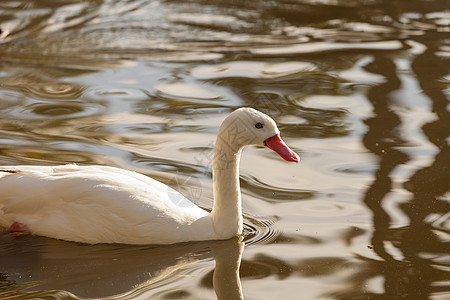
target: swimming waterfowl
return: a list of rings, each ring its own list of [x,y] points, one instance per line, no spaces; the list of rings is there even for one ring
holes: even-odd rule
[[[168,244],[191,241],[227,239],[242,233],[243,225],[239,179],[239,162],[242,149],[248,145],[265,146],[275,151],[286,161],[299,162],[299,156],[283,142],[276,124],[269,116],[251,108],[240,108],[231,113],[223,122],[219,130],[215,145],[213,165],[214,199],[213,210],[209,212],[192,203],[179,205],[173,199],[174,195],[182,196],[163,183],[142,174],[109,166],[81,166],[75,165],[49,166],[0,166],[0,225],[12,231],[28,231],[34,234],[63,240],[93,244],[102,243],[145,244]]]

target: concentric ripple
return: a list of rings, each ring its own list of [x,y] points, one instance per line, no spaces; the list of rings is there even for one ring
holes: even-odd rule
[[[244,242],[249,246],[261,245],[268,244],[274,240],[279,236],[281,232],[274,227],[275,221],[273,218],[255,217],[245,216],[243,235],[244,235]]]

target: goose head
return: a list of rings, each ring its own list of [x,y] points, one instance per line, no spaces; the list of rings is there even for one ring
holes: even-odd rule
[[[235,153],[239,152],[239,150],[248,145],[266,146],[276,152],[286,161],[299,162],[300,159],[298,155],[289,148],[283,141],[280,136],[280,132],[274,120],[267,115],[254,109],[245,107],[246,108],[240,108],[231,113],[223,122],[220,128],[218,136],[218,142],[225,145]]]

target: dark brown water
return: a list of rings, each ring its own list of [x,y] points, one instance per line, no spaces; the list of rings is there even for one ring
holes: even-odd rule
[[[74,163],[108,165],[133,170],[152,176],[183,192],[203,208],[212,207],[211,159],[214,139],[222,119],[236,107],[251,106],[271,115],[277,121],[285,141],[302,156],[301,164],[288,164],[266,149],[251,147],[243,152],[241,172],[245,225],[245,239],[164,246],[81,245],[34,236],[0,234],[0,297],[11,299],[21,298],[214,299],[217,292],[224,299],[236,299],[241,284],[245,299],[450,299],[450,112],[450,14],[448,1],[342,1],[155,1],[1,0],[0,9],[0,165],[22,164],[39,165]],[[240,262],[240,275],[234,276]]]

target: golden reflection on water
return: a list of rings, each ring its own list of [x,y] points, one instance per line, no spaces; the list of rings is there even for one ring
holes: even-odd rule
[[[447,1],[302,1],[258,1],[238,4],[232,1],[62,1],[1,1],[0,8],[0,164],[105,164],[143,172],[175,187],[208,210],[212,205],[211,163],[214,138],[221,120],[236,107],[252,106],[271,115],[279,125],[283,138],[303,158],[299,166],[288,165],[265,149],[250,147],[242,153],[241,181],[245,219],[245,246],[239,239],[166,246],[81,245],[32,236],[3,233],[0,237],[0,296],[66,298],[87,297],[173,299],[241,299],[447,299],[450,294],[450,232],[449,67],[449,14]]]

